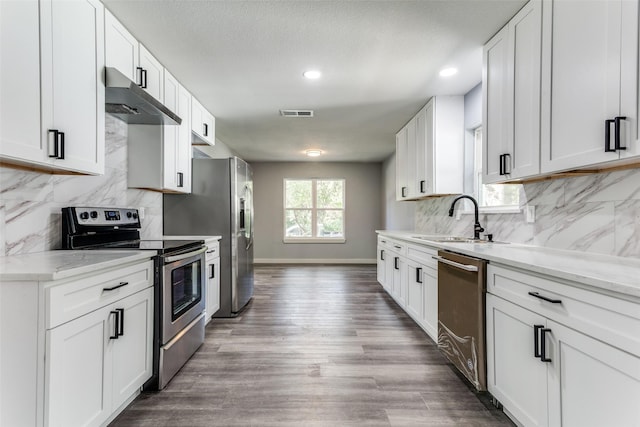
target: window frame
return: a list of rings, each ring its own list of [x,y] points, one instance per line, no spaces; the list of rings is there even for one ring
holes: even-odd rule
[[[346,180],[343,178],[284,178],[283,181],[283,241],[285,243],[346,243]],[[342,208],[317,208],[317,185],[318,181],[342,181]],[[312,206],[309,208],[287,208],[287,181],[311,181],[312,185],[311,198],[312,196]],[[317,225],[318,211],[342,211],[342,237],[317,237]],[[293,210],[311,211],[311,216],[312,236],[308,237],[304,236],[286,236],[287,212]]]

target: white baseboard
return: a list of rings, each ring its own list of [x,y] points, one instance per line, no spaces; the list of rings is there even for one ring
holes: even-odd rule
[[[281,259],[259,258],[254,258],[254,264],[376,264],[377,262],[376,258],[372,259],[301,259],[297,258],[293,259]]]

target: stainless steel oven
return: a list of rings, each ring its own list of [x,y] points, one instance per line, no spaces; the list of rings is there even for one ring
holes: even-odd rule
[[[205,318],[204,314],[206,277],[205,272],[205,252],[207,248],[203,246],[194,250],[182,253],[159,256],[160,264],[160,296],[158,300],[162,306],[161,327],[161,343],[159,351],[158,389],[163,389],[170,380],[204,341],[204,332]]]

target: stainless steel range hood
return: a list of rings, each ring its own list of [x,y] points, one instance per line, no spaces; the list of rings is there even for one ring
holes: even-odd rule
[[[130,79],[113,67],[105,67],[106,90],[105,93],[106,112],[130,124],[148,124],[181,125],[182,119]]]

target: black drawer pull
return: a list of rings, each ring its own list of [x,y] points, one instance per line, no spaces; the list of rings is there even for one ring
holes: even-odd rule
[[[563,302],[559,299],[554,299],[541,295],[537,292],[528,292],[528,295],[532,296],[537,298],[551,303],[558,304],[562,303]]]
[[[109,337],[111,339],[118,339],[119,335],[119,329],[120,331],[119,322],[119,311],[111,311],[110,313],[115,315],[114,334]]]
[[[399,257],[394,257],[394,269],[399,270],[399,264],[398,266]]]
[[[107,288],[103,288],[103,291],[112,291],[120,288],[129,284],[129,282],[120,282],[120,284],[112,287]]]

